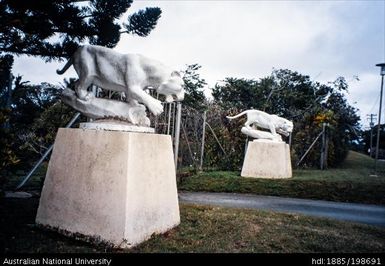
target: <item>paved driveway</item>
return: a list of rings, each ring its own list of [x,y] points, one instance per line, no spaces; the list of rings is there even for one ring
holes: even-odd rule
[[[288,213],[295,213],[321,217],[333,218],[334,219],[361,223],[385,227],[385,207],[377,205],[346,203],[326,201],[288,198],[269,196],[265,196],[245,194],[225,193],[188,192],[179,192],[179,201],[186,203],[193,203],[203,205],[209,205],[226,207],[241,208],[269,210]]]

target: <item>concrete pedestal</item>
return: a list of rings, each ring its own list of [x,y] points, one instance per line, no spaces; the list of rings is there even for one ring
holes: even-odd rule
[[[290,152],[289,145],[284,142],[277,142],[265,140],[258,140],[254,141],[249,141],[242,169],[241,176],[245,177],[276,178],[288,178],[292,177],[292,173]]]
[[[42,192],[36,219],[36,223],[56,229],[60,231],[84,235],[91,239],[98,239],[117,247],[128,248],[147,240],[153,233],[162,233],[178,225],[180,220],[175,170],[171,139],[168,135],[96,130],[70,129],[60,128],[57,135]]]

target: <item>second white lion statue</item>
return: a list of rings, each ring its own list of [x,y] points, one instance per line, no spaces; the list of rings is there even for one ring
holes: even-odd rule
[[[234,119],[242,116],[246,114],[247,116],[247,120],[244,125],[241,131],[245,134],[254,138],[267,139],[275,140],[280,142],[281,138],[277,133],[287,136],[293,131],[293,122],[281,117],[276,115],[272,115],[262,111],[258,110],[247,110],[237,115],[233,116],[234,117],[227,116],[228,119]],[[270,132],[261,131],[256,129],[256,127],[264,128],[269,130]]]
[[[77,96],[80,100],[86,101],[90,99],[91,95],[87,92],[87,88],[92,84],[108,90],[123,92],[125,93],[128,101],[135,104],[135,102],[143,103],[154,115],[158,115],[163,112],[163,107],[160,101],[154,98],[143,90],[152,86],[158,93],[166,96],[166,102],[174,101],[174,96],[178,102],[184,99],[183,79],[178,71],[172,71],[161,63],[157,61],[138,54],[121,54],[112,50],[112,49],[94,45],[86,45],[79,47],[63,68],[62,70],[57,70],[57,74],[63,74],[72,64],[80,79],[75,83],[75,89]]]

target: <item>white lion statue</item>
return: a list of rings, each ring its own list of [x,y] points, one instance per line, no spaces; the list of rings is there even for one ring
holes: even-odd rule
[[[130,105],[137,106],[142,103],[155,115],[160,115],[163,111],[163,107],[160,101],[154,98],[143,90],[153,88],[158,93],[166,96],[166,101],[170,102],[174,100],[180,101],[184,99],[184,82],[179,72],[170,69],[157,61],[138,54],[121,54],[109,48],[93,45],[80,46],[62,69],[57,71],[58,74],[63,74],[72,64],[79,77],[75,85],[75,90],[77,98],[76,105],[81,105],[82,108],[72,107],[83,110],[90,106],[92,110],[98,109],[100,101],[93,101],[93,95],[86,91],[91,84],[112,91],[124,92]]]
[[[272,115],[262,111],[258,110],[247,110],[237,115],[233,116],[234,117],[227,116],[228,119],[234,119],[242,116],[246,114],[247,116],[247,120],[241,130],[241,132],[251,137],[259,139],[269,139],[275,141],[282,141],[280,134],[287,136],[293,131],[293,122],[281,117],[276,115]],[[262,131],[256,129],[259,128],[267,129],[271,132]]]

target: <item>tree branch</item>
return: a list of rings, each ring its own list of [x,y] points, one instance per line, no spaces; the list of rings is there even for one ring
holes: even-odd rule
[[[95,15],[87,15],[85,16],[79,16],[77,17],[83,19],[86,18],[92,17]]]
[[[59,59],[63,57],[67,57],[66,56],[65,54],[58,55],[60,54],[51,55],[48,55],[45,53],[34,51],[28,51],[16,49],[8,48],[0,48],[0,52],[1,51],[14,54],[22,54],[34,56],[38,56],[50,58],[57,58]]]

